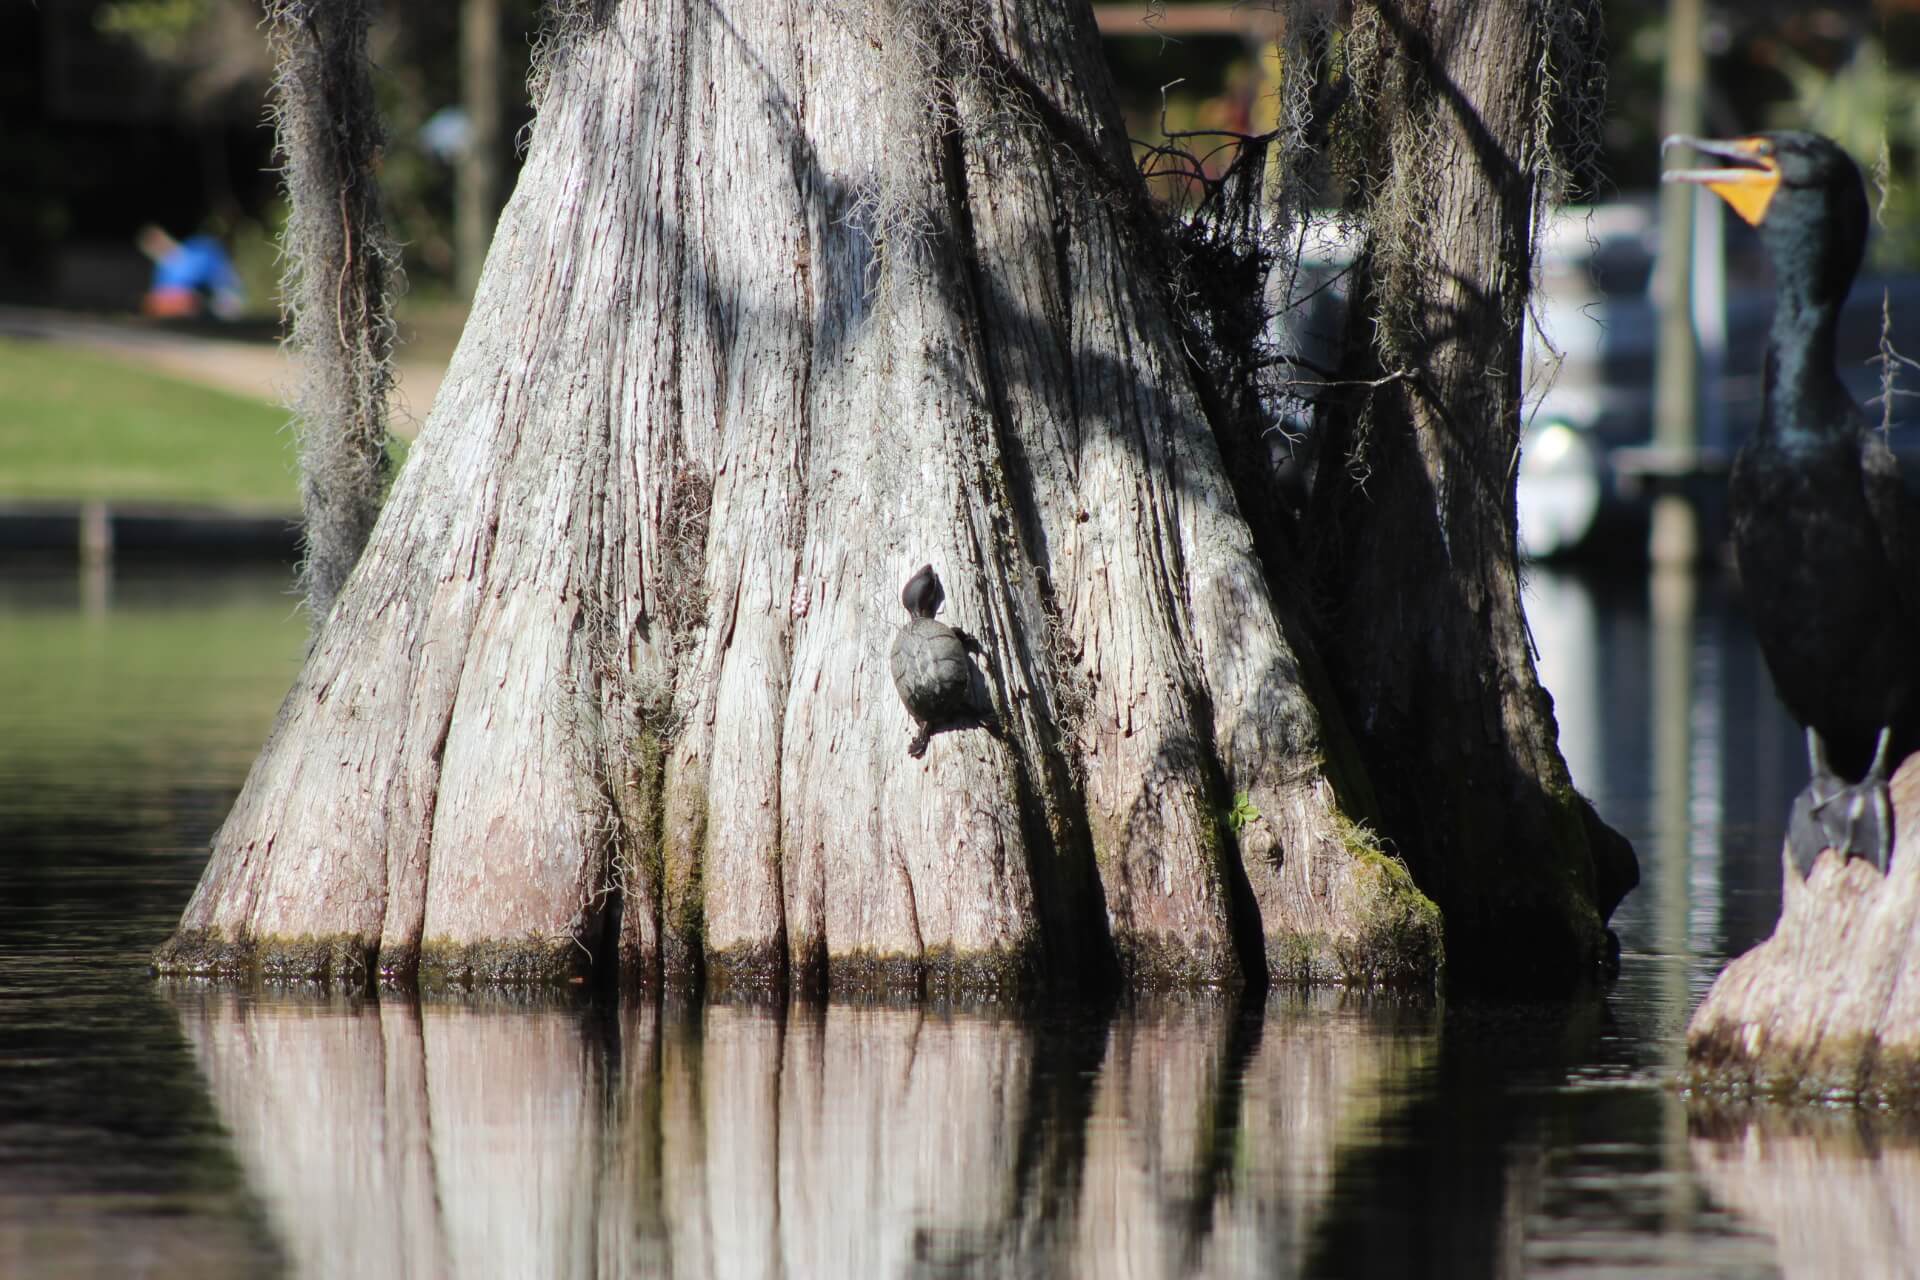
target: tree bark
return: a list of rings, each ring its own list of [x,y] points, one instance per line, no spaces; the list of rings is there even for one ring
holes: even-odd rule
[[[1518,0],[1380,0],[1356,5],[1345,47],[1350,90],[1334,127],[1339,168],[1353,179],[1353,209],[1366,234],[1352,285],[1345,369],[1346,411],[1323,448],[1306,540],[1325,604],[1323,650],[1372,777],[1396,781],[1379,792],[1384,833],[1446,918],[1450,971],[1469,984],[1563,986],[1599,970],[1608,949],[1605,918],[1638,877],[1632,851],[1573,789],[1560,753],[1550,699],[1538,682],[1519,592],[1514,480],[1521,428],[1521,326],[1531,285],[1534,231],[1546,205],[1541,175],[1556,163],[1548,134],[1582,127],[1565,119],[1567,87],[1596,75],[1597,6],[1581,0],[1542,6]]]
[[[1687,1031],[1687,1084],[1706,1093],[1756,1093],[1798,1100],[1847,1100],[1912,1106],[1920,1102],[1920,755],[1899,767],[1891,783],[1897,838],[1886,876],[1861,859],[1845,860],[1832,850],[1823,852],[1804,881],[1783,848],[1782,914],[1771,937],[1727,966],[1693,1015]]]
[[[705,6],[630,0],[576,16],[547,53],[538,129],[444,386],[363,559],[302,671],[159,967],[170,971],[517,979],[613,968],[640,980],[849,988],[994,987],[1120,975],[1139,985],[1325,979],[1432,983],[1441,959],[1433,910],[1342,804],[1312,686],[1239,513],[1167,303],[1168,283],[1086,9],[1018,5]],[[1005,734],[942,732],[921,761],[885,666],[903,581],[924,560],[944,573],[949,619],[973,631]]]
[[[814,9],[767,0],[727,8],[627,0],[566,9],[541,73],[540,122],[444,387],[358,568],[326,623],[159,966],[174,971],[517,980],[601,971],[707,986],[991,987],[1120,977],[1139,985],[1310,980],[1432,982],[1441,964],[1438,916],[1376,834],[1368,776],[1394,779],[1377,817],[1438,900],[1473,976],[1523,971],[1563,985],[1592,970],[1608,910],[1633,880],[1631,854],[1569,788],[1528,650],[1514,575],[1512,470],[1533,182],[1535,61],[1485,53],[1547,36],[1522,5],[1361,8],[1348,42],[1356,79],[1395,107],[1359,141],[1374,227],[1356,312],[1389,320],[1353,366],[1377,386],[1356,411],[1343,482],[1322,486],[1321,582],[1331,584],[1334,697],[1286,590],[1291,549],[1242,518],[1263,496],[1222,459],[1223,400],[1185,331],[1175,264],[1134,169],[1085,7],[933,0]],[[928,560],[944,574],[951,620],[973,631],[1004,733],[942,732],[919,762],[885,664],[905,577]],[[1426,182],[1439,268],[1417,270],[1393,231],[1394,191]]]
[[[1430,983],[1439,963],[1433,912],[1341,807],[1312,693],[1245,531],[1165,305],[1164,280],[1132,271],[1150,245],[1089,14],[959,6],[850,6],[819,22],[793,6],[717,10],[631,0],[564,33],[549,53],[539,128],[444,388],[367,551],[222,832],[164,969],[544,978],[616,962],[629,976],[807,986],[974,986],[1122,975],[1140,984],[1335,978]],[[920,763],[905,756],[910,725],[884,671],[900,583],[924,559],[946,571],[949,617],[977,634],[1005,736],[943,732]],[[1236,795],[1261,817],[1228,823]]]

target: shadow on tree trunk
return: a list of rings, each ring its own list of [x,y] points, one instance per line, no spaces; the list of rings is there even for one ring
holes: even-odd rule
[[[1347,48],[1347,74],[1357,83],[1334,130],[1368,230],[1352,285],[1345,367],[1346,404],[1321,447],[1321,476],[1305,531],[1309,561],[1325,607],[1321,647],[1371,777],[1397,781],[1377,791],[1383,832],[1445,917],[1452,974],[1466,986],[1560,988],[1602,964],[1610,947],[1604,922],[1639,876],[1632,850],[1574,790],[1559,752],[1550,699],[1539,683],[1520,599],[1515,526],[1515,480],[1520,434],[1521,321],[1532,284],[1532,240],[1545,210],[1549,131],[1591,128],[1580,107],[1533,80],[1538,65],[1578,78],[1595,65],[1584,46],[1600,22],[1596,6],[1382,2],[1356,7]]]
[[[1222,396],[1183,331],[1178,268],[1130,160],[1089,15],[1080,10],[980,11],[958,0],[840,11],[814,24],[629,0],[603,6],[553,38],[539,80],[541,117],[447,380],[383,514],[225,827],[161,970],[493,982],[609,975],[668,987],[893,993],[1324,982],[1432,986],[1443,968],[1438,901],[1471,977],[1525,971],[1564,987],[1594,972],[1617,879],[1593,871],[1598,825],[1567,785],[1519,619],[1510,503],[1436,480],[1390,425],[1395,411],[1434,449],[1441,415],[1484,403],[1495,416],[1463,455],[1482,462],[1517,432],[1517,384],[1446,383],[1446,403],[1357,406],[1378,447],[1378,510],[1363,512],[1354,487],[1327,484],[1319,581],[1344,575],[1326,621],[1305,616],[1300,566],[1263,562],[1259,488],[1234,468]],[[931,560],[949,588],[947,620],[974,634],[1003,735],[942,733],[919,760],[886,664],[905,576]],[[1487,270],[1523,298],[1506,241]]]

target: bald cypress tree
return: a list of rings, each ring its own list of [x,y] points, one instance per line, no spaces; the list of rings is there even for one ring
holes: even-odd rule
[[[162,969],[503,980],[617,971],[634,981],[802,989],[1006,989],[1044,981],[1433,983],[1442,963],[1439,916],[1379,837],[1383,791],[1413,783],[1372,772],[1302,604],[1300,564],[1283,564],[1257,471],[1233,465],[1241,416],[1228,372],[1200,354],[1223,341],[1190,300],[1189,256],[1136,175],[1087,7],[943,0],[714,8],[653,0],[610,0],[561,12],[536,79],[539,120],[444,386],[382,516],[227,823]],[[903,582],[924,562],[943,577],[946,620],[971,631],[1000,732],[952,728],[911,758],[914,725],[886,671]],[[1558,979],[1593,960],[1600,908],[1545,850],[1526,874],[1562,883],[1597,929],[1544,938]]]
[[[1555,201],[1587,160],[1603,108],[1599,4],[1584,0],[1542,5],[1521,0],[1383,0],[1355,5],[1339,53],[1347,90],[1327,128],[1361,246],[1352,281],[1347,340],[1306,536],[1325,607],[1321,645],[1372,775],[1399,783],[1379,790],[1382,827],[1447,918],[1450,961],[1467,980],[1500,983],[1520,955],[1579,971],[1606,945],[1605,919],[1638,878],[1633,852],[1573,788],[1558,746],[1550,699],[1539,683],[1520,597],[1515,508],[1522,405],[1522,325],[1534,280],[1534,246]]]

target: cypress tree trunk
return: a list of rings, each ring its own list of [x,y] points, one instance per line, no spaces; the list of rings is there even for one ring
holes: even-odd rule
[[[1397,783],[1379,791],[1384,831],[1445,915],[1452,972],[1471,984],[1559,986],[1599,967],[1608,943],[1603,922],[1638,877],[1631,850],[1570,786],[1549,701],[1536,676],[1517,580],[1515,478],[1521,426],[1521,325],[1531,284],[1533,235],[1544,207],[1543,174],[1554,165],[1550,133],[1579,135],[1580,86],[1597,74],[1598,7],[1583,0],[1543,5],[1517,0],[1380,0],[1355,6],[1345,48],[1350,89],[1334,128],[1339,162],[1352,179],[1365,242],[1353,283],[1345,370],[1346,413],[1322,453],[1308,540],[1328,607],[1324,652],[1373,777]]]
[[[1805,880],[1782,850],[1782,914],[1771,937],[1727,965],[1696,1009],[1687,1029],[1687,1084],[1707,1094],[1763,1095],[1791,1101],[1853,1101],[1911,1108],[1920,1102],[1920,758],[1908,758],[1889,783],[1897,831],[1889,869],[1884,876],[1867,862],[1824,851]]]
[[[994,987],[1119,975],[1137,985],[1292,980],[1432,982],[1441,958],[1434,908],[1366,829],[1371,794],[1283,583],[1282,546],[1251,533],[1217,439],[1221,399],[1183,331],[1172,262],[1133,169],[1086,8],[947,0],[813,7],[763,0],[720,12],[670,0],[569,7],[542,64],[539,130],[484,269],[470,323],[419,442],[230,816],[162,970],[517,980],[616,968],[638,981],[850,988]],[[1351,452],[1376,461],[1371,518],[1351,485],[1325,485],[1342,592],[1336,670],[1374,772],[1410,798],[1382,804],[1392,832],[1480,946],[1500,926],[1520,959],[1563,979],[1592,959],[1621,876],[1592,855],[1610,836],[1568,789],[1526,650],[1513,573],[1510,458],[1526,236],[1510,181],[1463,121],[1441,191],[1451,306],[1497,359],[1454,336],[1432,347],[1431,383],[1387,382]],[[948,620],[973,631],[1002,732],[943,731],[920,760],[886,665],[904,579],[927,561],[945,578]],[[1478,406],[1492,414],[1483,439],[1441,429]]]
[[[633,977],[838,987],[993,986],[1120,973],[1140,984],[1324,978],[1432,982],[1440,957],[1433,911],[1343,809],[1316,701],[1241,519],[1166,303],[1167,283],[1086,10],[960,4],[705,7],[630,0],[571,18],[548,48],[535,139],[445,384],[364,557],[291,694],[159,967],[170,971],[523,978],[618,966]],[[974,631],[1004,734],[945,732],[918,761],[886,661],[906,576],[928,560],[945,576],[949,619]]]

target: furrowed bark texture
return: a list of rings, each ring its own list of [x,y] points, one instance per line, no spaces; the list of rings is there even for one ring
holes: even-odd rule
[[[1852,1100],[1920,1107],[1920,756],[1914,756],[1895,773],[1891,786],[1897,833],[1889,872],[1884,876],[1867,862],[1824,851],[1804,881],[1783,849],[1782,913],[1772,936],[1724,969],[1691,1019],[1687,1034],[1687,1084],[1706,1093],[1752,1093],[1798,1100]]]
[[[1638,877],[1631,850],[1572,788],[1558,746],[1550,699],[1537,680],[1517,581],[1515,471],[1520,432],[1521,322],[1530,285],[1542,84],[1552,24],[1598,18],[1588,5],[1391,0],[1355,6],[1346,52],[1354,91],[1336,127],[1368,234],[1353,286],[1346,375],[1354,389],[1348,425],[1323,455],[1309,537],[1330,607],[1325,653],[1373,777],[1395,782],[1379,789],[1384,829],[1446,918],[1450,973],[1476,986],[1520,981],[1558,987],[1596,970],[1606,951],[1605,918]]]
[[[364,0],[314,5],[278,0],[268,7],[267,28],[279,67],[274,96],[277,150],[283,162],[291,215],[282,242],[287,267],[284,288],[290,347],[299,357],[303,380],[292,401],[300,436],[304,538],[303,579],[316,634],[365,545],[378,514],[388,475],[386,398],[392,386],[393,298],[399,283],[399,263],[387,235],[376,174],[383,138],[367,66],[367,35],[373,7]]]
[[[694,5],[627,0],[561,38],[549,57],[539,127],[445,385],[367,550],[227,824],[163,969],[362,967],[478,978],[560,976],[598,962],[641,980],[847,988],[991,987],[1122,975],[1139,985],[1284,980],[1432,982],[1440,960],[1433,908],[1344,811],[1324,764],[1318,699],[1267,586],[1173,326],[1089,13],[1042,4]],[[930,560],[945,578],[948,619],[983,642],[979,666],[1005,730],[939,732],[921,761],[886,665],[905,578]]]

